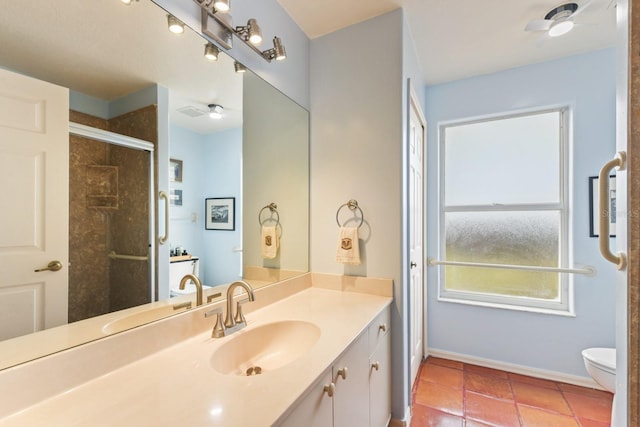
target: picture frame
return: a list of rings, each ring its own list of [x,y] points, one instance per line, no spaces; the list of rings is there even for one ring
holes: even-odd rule
[[[170,201],[170,205],[178,206],[182,206],[183,202],[183,190],[175,189],[170,189],[170,195],[169,199]]]
[[[224,198],[209,198],[205,199],[205,230],[216,230],[235,231],[235,197],[226,197]]]
[[[169,166],[169,178],[170,182],[182,182],[183,166],[183,161],[176,159],[170,159]]]
[[[589,227],[590,237],[599,237],[599,186],[599,176],[593,176],[589,178],[589,204],[590,208],[589,213]],[[612,174],[609,178],[609,208],[607,212],[609,220],[610,237],[616,237],[616,176]]]

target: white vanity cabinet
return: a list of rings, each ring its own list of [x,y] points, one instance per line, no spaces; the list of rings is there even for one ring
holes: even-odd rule
[[[391,380],[390,359],[389,308],[387,307],[350,345],[344,353],[321,376],[295,405],[282,421],[275,424],[281,427],[347,427],[360,426],[380,427],[387,426],[390,416],[390,402]]]

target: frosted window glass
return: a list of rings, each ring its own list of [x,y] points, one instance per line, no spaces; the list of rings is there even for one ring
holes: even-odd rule
[[[553,203],[559,202],[560,174],[560,112],[552,112],[532,115],[445,127],[445,202],[447,206],[501,204]]]
[[[540,211],[538,212],[469,212],[447,213],[445,223],[446,245],[446,260],[453,261],[555,267],[560,266],[560,211]],[[557,300],[560,294],[559,274],[500,269],[451,266],[445,268],[445,289],[450,290],[485,293],[509,296],[523,296],[540,299]]]

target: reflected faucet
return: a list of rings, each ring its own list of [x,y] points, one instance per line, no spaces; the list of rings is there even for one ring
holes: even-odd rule
[[[241,305],[248,301],[254,301],[255,299],[254,291],[250,284],[244,281],[235,281],[227,288],[227,310],[224,324],[227,331],[227,335],[246,326],[246,321],[242,313]],[[232,305],[234,292],[237,287],[241,287],[246,290],[248,297],[247,299],[239,300],[237,304],[236,312],[234,317]]]
[[[203,301],[203,290],[201,282],[198,277],[192,274],[186,274],[181,280],[179,286],[179,290],[184,290],[186,284],[188,280],[192,280],[196,287],[196,306],[202,305]]]

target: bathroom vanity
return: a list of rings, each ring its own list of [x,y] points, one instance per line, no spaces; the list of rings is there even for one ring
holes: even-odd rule
[[[0,371],[0,389],[7,390],[0,405],[0,426],[45,425],[49,426],[178,425],[209,426],[301,426],[386,425],[390,417],[390,307],[393,281],[389,280],[308,273],[255,291],[256,301],[244,304],[247,327],[223,338],[210,338],[215,317],[204,317],[205,312],[224,306],[225,301],[217,302],[91,343],[18,366]]]

